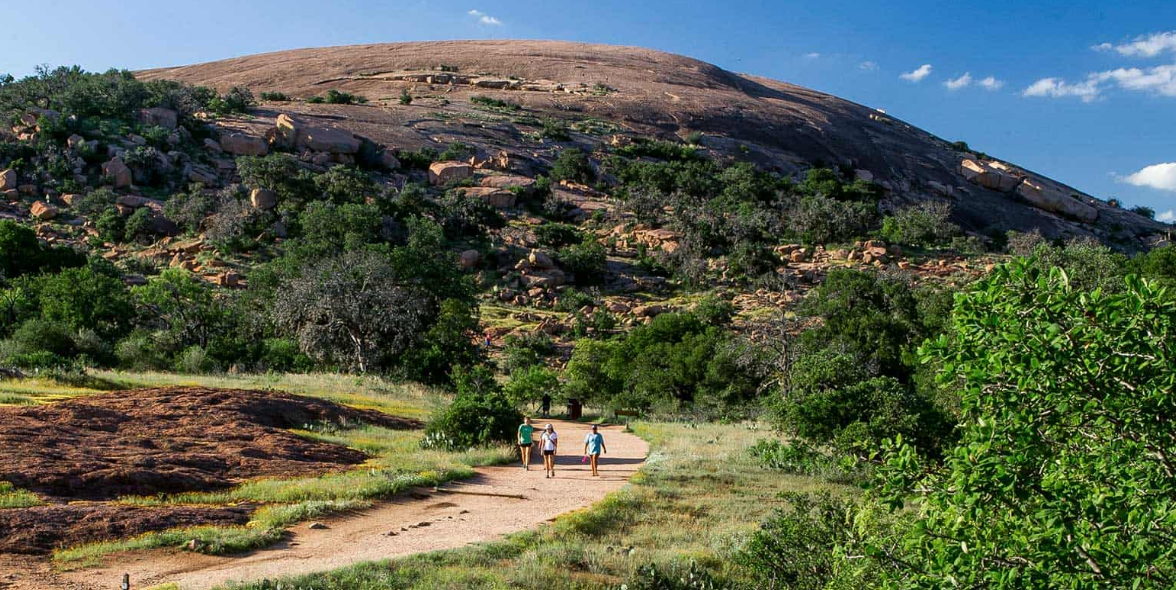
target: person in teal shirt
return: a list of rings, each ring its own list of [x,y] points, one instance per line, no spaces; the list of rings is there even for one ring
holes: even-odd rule
[[[518,427],[518,444],[520,449],[522,462],[525,470],[529,471],[530,457],[533,444],[533,437],[534,427],[531,423],[531,417],[524,417],[524,423]]]
[[[586,436],[584,450],[584,454],[590,459],[591,472],[592,476],[598,476],[598,463],[600,454],[607,452],[603,437],[599,432],[597,425],[593,425],[590,433]]]

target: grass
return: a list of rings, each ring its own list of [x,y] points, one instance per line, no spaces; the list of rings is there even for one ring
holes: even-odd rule
[[[28,491],[15,488],[10,482],[4,481],[0,481],[0,509],[5,509],[26,508],[41,505],[41,500],[34,494]]]
[[[646,464],[627,486],[588,509],[564,516],[542,529],[515,534],[494,542],[389,561],[364,563],[329,572],[228,587],[237,590],[262,590],[280,587],[286,590],[344,590],[455,588],[529,588],[550,590],[615,586],[631,578],[638,567],[650,563],[664,565],[694,561],[738,584],[740,574],[731,564],[731,556],[740,549],[758,522],[785,504],[780,492],[830,490],[836,493],[851,493],[852,489],[809,477],[785,475],[761,466],[746,449],[767,434],[756,434],[754,425],[725,425],[636,422],[632,430],[650,442],[652,451]]]

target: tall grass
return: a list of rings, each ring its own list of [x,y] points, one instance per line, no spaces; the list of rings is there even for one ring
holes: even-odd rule
[[[26,508],[43,504],[35,494],[26,490],[17,489],[10,482],[4,481],[0,481],[0,509],[5,509]]]

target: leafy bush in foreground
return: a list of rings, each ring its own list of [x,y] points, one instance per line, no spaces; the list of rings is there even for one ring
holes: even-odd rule
[[[882,493],[897,507],[917,493],[919,518],[904,541],[910,578],[895,588],[941,588],[962,584],[974,587],[1084,589],[1095,588],[1171,588],[1176,582],[1176,429],[1171,428],[1176,378],[1176,299],[1153,284],[1128,276],[1120,293],[1108,294],[1075,289],[1061,268],[1042,270],[1028,260],[1000,267],[954,305],[955,339],[940,338],[921,349],[922,359],[944,364],[942,379],[960,383],[962,417],[960,442],[940,466],[923,466],[910,446],[902,443],[888,459]]]

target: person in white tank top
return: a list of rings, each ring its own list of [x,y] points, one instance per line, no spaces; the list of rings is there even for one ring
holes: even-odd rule
[[[541,437],[541,445],[546,475],[547,478],[555,477],[555,458],[558,447],[558,436],[551,423],[546,425]]]

